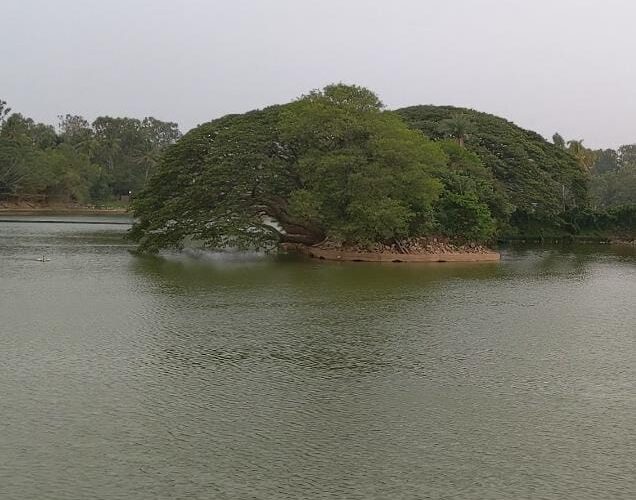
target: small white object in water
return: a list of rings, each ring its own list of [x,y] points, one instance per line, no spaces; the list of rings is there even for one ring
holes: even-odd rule
[[[42,257],[37,259],[37,261],[42,262],[48,262],[51,260],[47,258],[43,255]]]

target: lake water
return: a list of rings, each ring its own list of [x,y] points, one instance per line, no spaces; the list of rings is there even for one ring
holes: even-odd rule
[[[0,222],[0,499],[66,499],[634,499],[636,491],[636,251],[620,247],[541,248],[505,251],[502,263],[465,265],[330,263],[258,256],[141,258],[132,256],[123,237],[126,225]],[[36,262],[44,253],[51,262]]]

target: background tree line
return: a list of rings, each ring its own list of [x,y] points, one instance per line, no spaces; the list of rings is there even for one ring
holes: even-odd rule
[[[582,140],[571,140],[566,142],[557,132],[553,137],[553,142],[559,147],[569,152],[574,156],[590,175],[590,187],[591,207],[595,209],[609,209],[619,206],[636,202],[636,144],[623,145],[616,149],[605,149],[593,150],[585,147]]]
[[[493,176],[495,189],[505,203],[499,205],[508,210],[491,210],[498,227],[496,234],[500,237],[541,238],[578,236],[587,237],[621,237],[632,239],[636,234],[636,145],[624,145],[616,151],[610,149],[595,151],[585,147],[580,139],[567,141],[559,134],[554,134],[552,144],[535,132],[521,128],[503,118],[470,109],[447,106],[415,106],[396,110],[410,126],[420,130],[428,137],[439,140],[450,137],[475,155]]]
[[[180,138],[181,134],[176,123],[166,122],[150,117],[142,119],[127,118],[99,117],[90,123],[81,116],[73,115],[61,116],[57,127],[37,122],[19,113],[12,113],[6,102],[0,99],[0,201],[38,200],[44,203],[101,203],[116,200],[130,192],[134,194],[142,190],[154,172],[165,148]]]
[[[624,145],[615,150],[610,148],[595,150],[585,147],[582,140],[573,140],[565,141],[559,133],[555,133],[553,137],[554,144],[561,149],[565,150],[575,157],[584,171],[588,174],[589,184],[589,197],[587,205],[565,213],[572,232],[608,231],[624,234],[628,237],[633,237],[636,230],[636,144]]]

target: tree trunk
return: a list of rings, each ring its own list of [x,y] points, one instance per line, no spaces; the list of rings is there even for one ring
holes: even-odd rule
[[[321,242],[324,238],[317,237],[317,235],[305,234],[281,233],[281,243],[292,243],[308,245],[314,245]]]
[[[309,222],[290,216],[287,212],[285,207],[280,205],[284,202],[278,203],[268,202],[265,212],[280,225],[284,232],[281,236],[281,242],[292,243],[300,243],[310,245],[318,243],[324,240],[325,236],[324,231],[319,227]]]

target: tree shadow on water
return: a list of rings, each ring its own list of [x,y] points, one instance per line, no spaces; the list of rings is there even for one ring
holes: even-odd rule
[[[242,259],[196,259],[180,256],[167,257],[138,257],[130,265],[142,285],[161,305],[160,309],[172,318],[164,323],[176,324],[178,332],[162,336],[167,362],[182,362],[195,367],[252,369],[256,365],[277,369],[281,372],[298,370],[326,378],[359,376],[396,367],[386,355],[388,345],[417,330],[426,333],[428,326],[418,322],[422,310],[433,307],[449,286],[456,282],[488,281],[500,276],[499,265],[490,263],[466,264],[449,263],[411,264],[340,263],[287,257],[265,256]]]
[[[379,293],[385,296],[395,291],[402,292],[436,284],[448,280],[486,280],[500,277],[499,263],[383,263],[329,262],[284,255],[232,254],[219,254],[206,258],[195,258],[179,254],[156,257],[136,257],[131,264],[134,273],[147,281],[172,290],[182,290],[187,293],[196,290],[202,293],[225,287],[250,289],[275,288],[279,290],[292,289],[297,293],[312,295],[361,293],[366,296]]]

